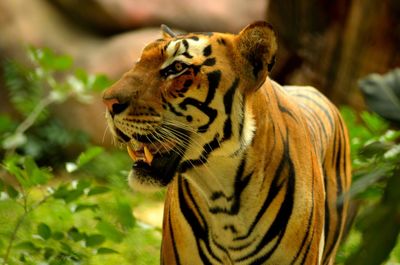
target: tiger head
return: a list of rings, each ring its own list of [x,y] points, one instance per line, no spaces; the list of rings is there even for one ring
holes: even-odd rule
[[[107,107],[106,117],[111,131],[117,140],[127,147],[128,152],[134,162],[129,178],[130,186],[166,186],[178,172],[182,173],[206,163],[209,156],[234,156],[241,152],[251,141],[254,130],[254,122],[251,107],[246,104],[248,98],[252,97],[265,80],[273,64],[277,47],[275,35],[270,25],[265,22],[256,22],[244,28],[239,34],[209,33],[192,33],[176,36],[167,26],[162,26],[163,37],[147,45],[135,65],[114,84],[103,93],[103,100]]]

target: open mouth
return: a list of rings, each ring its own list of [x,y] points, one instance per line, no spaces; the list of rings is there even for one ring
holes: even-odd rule
[[[127,151],[133,162],[132,171],[134,179],[135,177],[140,183],[144,183],[160,186],[166,186],[173,178],[176,172],[182,156],[180,154],[185,151],[182,149],[184,148],[173,142],[155,143],[147,141],[146,143],[140,142],[136,140],[132,140],[127,143]]]

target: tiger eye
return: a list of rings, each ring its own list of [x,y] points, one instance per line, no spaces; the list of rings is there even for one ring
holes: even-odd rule
[[[175,70],[179,72],[180,71],[183,69],[182,63],[176,63],[175,66]]]

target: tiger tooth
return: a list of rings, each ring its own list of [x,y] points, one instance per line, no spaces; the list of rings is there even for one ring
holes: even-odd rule
[[[149,150],[147,146],[145,144],[144,149],[144,153],[146,161],[150,166],[151,164],[153,159],[153,155],[152,154]]]
[[[132,160],[134,161],[138,160],[138,158],[135,153],[130,147],[131,146],[127,146],[127,151]]]

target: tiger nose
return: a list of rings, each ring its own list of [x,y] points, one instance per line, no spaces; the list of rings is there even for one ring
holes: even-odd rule
[[[129,106],[129,102],[122,102],[122,103],[116,98],[107,98],[103,97],[103,101],[109,111],[112,115],[118,114],[122,112]]]

